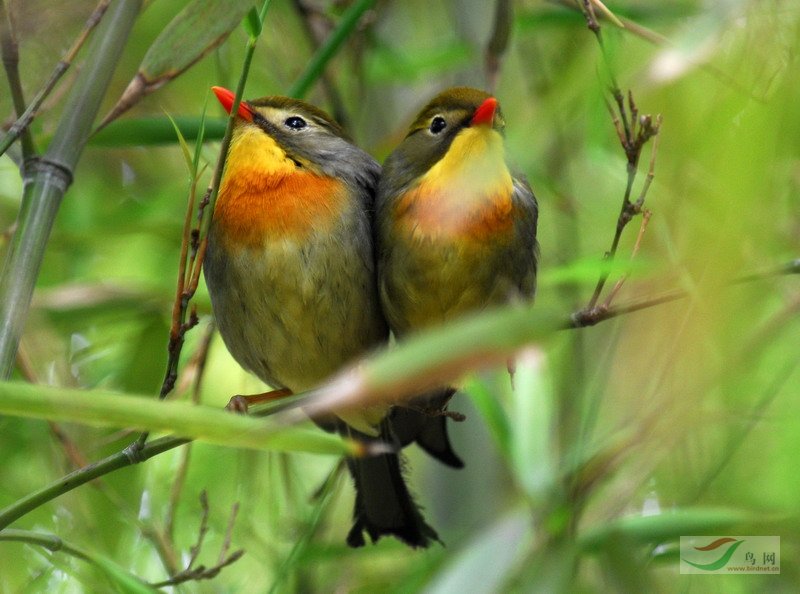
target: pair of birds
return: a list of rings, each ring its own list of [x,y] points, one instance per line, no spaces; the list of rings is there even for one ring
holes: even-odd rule
[[[299,100],[276,96],[240,102],[208,241],[204,272],[220,334],[232,355],[240,364],[271,386],[298,393],[316,386],[346,364],[387,341],[390,329],[399,338],[425,327],[517,297],[533,298],[537,265],[537,203],[527,181],[510,173],[505,160],[503,137],[505,123],[496,99],[480,90],[460,86],[439,94],[418,114],[407,135],[382,166],[353,143],[341,127],[320,109]],[[394,448],[391,452],[347,461],[356,489],[354,524],[346,540],[350,546],[363,546],[365,531],[373,541],[390,534],[413,547],[425,547],[438,538],[414,502],[402,477],[399,451],[413,441],[448,466],[464,466],[449,444],[444,412],[453,389],[444,388],[416,397],[408,403],[313,419],[322,428],[367,441],[381,440]],[[235,97],[225,88],[212,88],[228,113]]]

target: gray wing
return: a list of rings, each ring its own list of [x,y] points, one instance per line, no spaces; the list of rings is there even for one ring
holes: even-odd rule
[[[513,278],[517,279],[519,289],[522,295],[528,298],[533,298],[536,290],[536,277],[538,268],[539,248],[537,240],[538,210],[538,203],[528,182],[524,176],[515,176],[513,179],[514,189],[512,198],[516,211],[519,215],[515,222],[516,239],[515,243],[517,254],[511,259],[514,264]]]

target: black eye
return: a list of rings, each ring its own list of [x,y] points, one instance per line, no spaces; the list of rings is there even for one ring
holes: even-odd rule
[[[306,121],[302,118],[298,116],[293,116],[286,119],[284,123],[286,126],[294,130],[299,130],[305,128],[307,125]]]
[[[440,116],[437,116],[432,119],[429,129],[431,133],[435,134],[439,133],[446,128],[447,124],[444,118]]]

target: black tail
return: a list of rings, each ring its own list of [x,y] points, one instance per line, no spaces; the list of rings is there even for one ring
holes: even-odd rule
[[[463,462],[454,451],[448,437],[445,412],[449,401],[455,392],[454,388],[444,388],[439,390],[421,395],[411,400],[407,406],[398,406],[393,408],[390,414],[390,420],[393,432],[403,448],[414,441],[429,454],[443,463],[454,468],[460,468],[464,466]]]
[[[403,477],[399,455],[395,453],[384,453],[378,455],[361,458],[348,458],[347,463],[354,480],[356,493],[354,515],[354,524],[347,537],[347,545],[354,547],[359,547],[365,544],[363,533],[367,533],[374,543],[384,535],[392,535],[412,547],[427,547],[434,541],[439,541],[437,533],[425,521],[419,508],[413,500]],[[380,440],[389,443],[393,441],[389,436],[388,426],[385,422]],[[376,440],[358,434],[357,437],[369,441]]]

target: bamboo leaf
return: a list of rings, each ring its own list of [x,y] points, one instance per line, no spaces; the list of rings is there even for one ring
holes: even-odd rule
[[[497,445],[507,458],[510,457],[510,420],[499,399],[485,382],[477,377],[472,377],[467,383],[463,390],[467,393],[485,421]]]
[[[523,350],[517,358],[515,378],[515,388],[512,392],[512,412],[509,416],[511,421],[511,468],[520,484],[531,497],[542,497],[555,483],[558,472],[558,465],[553,452],[553,439],[557,424],[552,392],[547,378],[544,354],[535,348]]]
[[[336,28],[319,48],[309,62],[301,75],[288,91],[287,95],[298,98],[303,98],[317,79],[321,76],[328,63],[355,29],[364,13],[374,5],[376,0],[356,0],[348,8],[342,16]]]
[[[75,422],[89,425],[169,432],[219,445],[280,451],[302,451],[316,453],[340,454],[348,451],[348,446],[337,437],[315,429],[271,425],[267,422],[251,417],[233,414],[215,408],[178,401],[158,401],[148,397],[122,394],[98,390],[79,390],[12,382],[0,383],[0,414],[57,421]]]
[[[251,39],[258,38],[262,30],[263,24],[257,10],[253,6],[248,12],[243,23],[245,29]]]
[[[168,114],[166,116],[172,125],[179,143],[186,165],[190,172],[192,172],[194,160],[187,143],[180,129],[174,119]]]
[[[157,591],[111,559],[101,554],[90,552],[69,543],[53,534],[13,529],[4,529],[0,535],[0,541],[19,542],[44,548],[54,553],[58,552],[63,553],[96,565],[116,587],[118,591],[130,594],[151,594]]]
[[[691,508],[646,516],[632,516],[620,518],[589,531],[580,541],[581,546],[586,550],[592,551],[603,550],[609,541],[621,537],[640,543],[659,544],[666,540],[675,539],[683,535],[722,533],[734,526],[749,522],[763,522],[767,521],[763,514],[757,517],[745,511],[726,508]]]
[[[206,127],[206,121],[209,93],[207,89],[204,101],[203,108],[200,118],[200,124],[195,144],[194,153],[191,171],[192,171],[193,179],[197,179],[197,175],[203,143],[205,139]]]
[[[131,81],[120,99],[100,125],[100,129],[129,109],[146,95],[154,91],[177,77],[222,43],[254,5],[253,0],[193,0],[166,26],[147,51],[137,73]]]
[[[119,592],[123,592],[127,594],[153,594],[158,592],[158,590],[148,585],[132,574],[110,558],[100,554],[90,554],[90,559],[105,575],[116,587]]]
[[[147,117],[145,118],[133,118],[115,121],[92,136],[90,144],[95,146],[118,147],[145,145],[174,144],[176,140],[175,131],[169,119],[165,117]],[[220,140],[224,136],[227,118],[206,118],[204,123],[201,117],[183,117],[179,116],[172,119],[179,129],[184,138],[188,141],[196,140],[204,126],[204,136],[206,140]]]
[[[572,283],[584,283],[588,284],[596,282],[598,275],[604,274],[609,276],[626,274],[630,277],[641,277],[647,272],[652,272],[654,267],[653,263],[646,260],[647,259],[640,255],[634,260],[619,259],[609,260],[594,258],[576,260],[562,266],[548,268],[541,271],[537,279],[537,284],[541,287]]]
[[[521,557],[529,547],[532,539],[529,516],[523,511],[517,510],[507,516],[500,519],[476,537],[464,548],[451,558],[450,562],[423,591],[426,594],[457,594],[468,592],[473,594],[490,593],[504,591],[503,585],[506,581]]]

